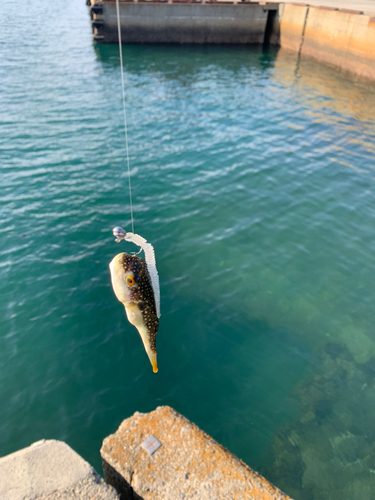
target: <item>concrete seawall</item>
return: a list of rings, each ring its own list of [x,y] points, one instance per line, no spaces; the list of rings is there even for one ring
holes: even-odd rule
[[[322,62],[328,63],[366,78],[375,80],[375,16],[367,15],[362,12],[343,9],[339,10],[331,7],[315,7],[307,5],[285,4],[280,19],[280,43],[281,47],[299,52],[301,56],[310,56]]]
[[[154,1],[141,2],[121,2],[120,6],[121,16],[121,36],[123,43],[178,43],[211,44],[219,43],[234,44],[262,44],[264,40],[269,10],[277,11],[277,4],[269,4],[265,6],[247,3],[238,4],[221,2],[203,3],[195,1],[189,2],[176,2],[170,3]],[[109,43],[118,42],[116,8],[115,2],[101,2],[102,12],[98,13],[98,3],[93,14],[94,37],[96,41]]]
[[[345,5],[353,5],[343,0],[322,0],[327,6],[304,4],[265,2],[205,0],[120,0],[121,34],[123,43],[183,43],[206,44],[250,44],[279,46],[297,52],[300,57],[308,56],[371,80],[375,80],[375,1],[365,1],[362,6],[367,11],[346,9]],[[118,43],[116,9],[115,0],[87,0],[90,6],[94,41],[102,43]]]

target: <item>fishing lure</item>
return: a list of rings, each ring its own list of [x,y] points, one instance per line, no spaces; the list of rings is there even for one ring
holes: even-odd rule
[[[136,327],[140,335],[154,372],[158,372],[156,346],[156,334],[158,329],[160,313],[160,296],[159,279],[156,264],[154,250],[151,244],[141,236],[133,233],[127,233],[121,228],[117,227],[113,229],[113,233],[118,243],[123,240],[135,243],[144,251],[145,260],[134,254],[120,253],[113,258],[109,266],[111,274],[112,287],[118,300],[124,305],[128,321]]]

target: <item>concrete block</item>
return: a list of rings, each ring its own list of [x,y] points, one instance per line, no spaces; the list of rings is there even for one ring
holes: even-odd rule
[[[280,24],[280,43],[281,47],[298,52],[301,46],[305,22],[308,10],[308,6],[304,5],[289,4],[285,4],[282,12]]]
[[[375,79],[375,24],[370,16],[348,11],[336,11],[310,7],[305,32],[304,40],[301,54],[313,57],[319,61],[329,63],[346,70],[353,72],[360,76]]]
[[[26,448],[4,457],[0,458],[0,500],[53,500],[83,499],[98,500],[119,500],[119,496],[112,487],[106,485],[94,469],[64,442],[52,440],[42,440]]]
[[[184,417],[170,407],[163,406],[148,414],[136,413],[131,417],[123,421],[116,433],[107,437],[104,441],[101,450],[104,474],[107,482],[115,486],[121,494],[121,500],[220,500],[224,499],[239,500],[288,500],[288,497]],[[152,435],[162,444],[151,456],[142,446],[142,443]]]

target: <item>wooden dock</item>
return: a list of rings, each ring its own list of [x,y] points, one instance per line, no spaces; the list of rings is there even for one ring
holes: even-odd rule
[[[375,0],[363,0],[356,4],[356,8],[347,8],[354,5],[345,0],[311,0],[310,4],[298,3],[261,2],[229,0],[120,0],[121,35],[123,43],[232,44],[250,44],[279,46],[296,52],[299,57],[308,56],[375,81]],[[114,0],[87,0],[90,7],[94,40],[99,43],[118,43],[116,5]]]

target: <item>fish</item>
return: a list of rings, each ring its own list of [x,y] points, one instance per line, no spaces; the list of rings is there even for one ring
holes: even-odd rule
[[[112,287],[117,298],[124,306],[128,321],[135,326],[139,333],[145,349],[151,363],[154,373],[158,373],[156,343],[156,336],[159,325],[153,289],[151,283],[150,275],[148,271],[146,261],[136,255],[131,255],[123,252],[116,255],[112,260],[109,266],[111,275]]]

